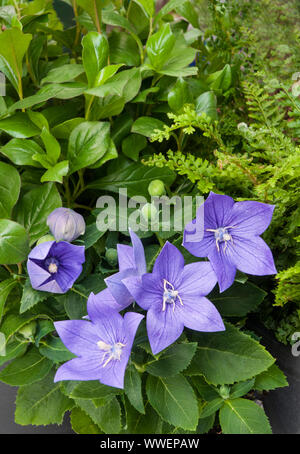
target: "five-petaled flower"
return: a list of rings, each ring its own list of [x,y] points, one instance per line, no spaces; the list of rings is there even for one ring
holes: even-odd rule
[[[124,388],[124,377],[125,371],[129,358],[134,338],[138,327],[141,321],[144,316],[140,314],[131,312],[127,312],[123,318],[118,312],[109,306],[101,294],[95,295],[91,292],[87,304],[88,315],[90,321],[80,320],[59,321],[54,323],[56,330],[65,346],[77,357],[63,364],[57,371],[54,381],[71,380],[79,380],[83,381],[92,380],[98,380],[102,383],[109,386],[120,388]]]
[[[200,221],[199,217],[203,211],[199,209],[196,218],[187,225],[184,234],[183,246],[192,254],[198,257],[208,257],[211,264],[217,276],[221,293],[230,287],[234,281],[237,268],[244,273],[256,275],[264,275],[277,274],[271,250],[259,236],[265,231],[271,222],[274,206],[268,204],[252,201],[235,202],[230,196],[220,195],[211,192],[204,204],[204,235],[198,238],[199,234],[194,226],[195,233],[192,233],[194,224]]]
[[[85,261],[85,248],[82,246],[76,246],[66,242],[59,242],[52,241],[42,243],[35,247],[29,254],[27,264],[27,268],[32,287],[37,290],[55,293],[64,293],[68,291],[82,272],[82,265]]]
[[[117,302],[124,307],[129,306],[133,301],[132,296],[123,283],[122,280],[128,277],[133,276],[141,277],[145,273],[147,269],[143,244],[137,235],[130,229],[129,231],[133,247],[131,246],[120,244],[117,245],[119,268],[119,272],[112,275],[105,279],[107,286]]]
[[[213,288],[217,282],[215,274],[209,262],[194,263],[184,266],[184,259],[180,251],[172,244],[166,242],[154,265],[153,272],[144,274],[141,278],[136,276],[128,277],[122,280],[138,304],[147,311],[147,331],[153,354],[158,353],[173,343],[181,334],[185,326],[193,330],[210,332],[221,331],[225,329],[221,316],[213,304],[205,297]]]

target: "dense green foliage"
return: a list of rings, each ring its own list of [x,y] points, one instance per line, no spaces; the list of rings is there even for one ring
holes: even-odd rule
[[[300,329],[299,259],[297,253],[299,238],[299,187],[300,75],[296,73],[300,60],[300,42],[296,22],[300,12],[295,1],[171,0],[161,8],[152,0],[63,0],[73,22],[66,27],[62,24],[50,0],[18,1],[0,0],[0,71],[6,76],[6,94],[0,98],[0,365],[7,365],[0,371],[0,381],[19,388],[16,404],[16,422],[23,425],[61,423],[65,412],[70,409],[72,428],[78,433],[206,433],[212,429],[226,433],[270,433],[271,429],[263,409],[253,401],[263,391],[287,385],[284,375],[275,364],[275,360],[245,327],[247,315],[255,311],[281,341],[288,344],[293,333]],[[233,286],[222,294],[214,291],[209,297],[226,321],[226,332],[206,334],[188,331],[172,346],[155,356],[151,353],[144,323],[139,329],[126,373],[124,391],[94,382],[73,382],[53,383],[54,370],[62,363],[73,357],[55,334],[53,320],[79,319],[86,315],[86,300],[90,292],[98,293],[105,287],[104,278],[116,271],[114,251],[117,243],[129,244],[127,232],[99,232],[96,227],[96,199],[107,192],[117,196],[119,188],[126,188],[129,196],[149,196],[148,185],[155,180],[163,181],[168,195],[208,195],[210,190],[230,195],[236,200],[255,200],[276,205],[273,220],[263,237],[272,249],[279,274],[275,277],[254,278],[239,274]],[[48,234],[47,217],[58,206],[67,206],[81,212],[86,219],[87,232],[77,243],[86,246],[86,261],[83,272],[71,290],[60,296],[33,290],[26,273],[26,259],[29,251],[43,235]],[[179,247],[188,263],[196,259],[181,248],[182,234],[173,231],[143,234],[149,270],[166,238]]]

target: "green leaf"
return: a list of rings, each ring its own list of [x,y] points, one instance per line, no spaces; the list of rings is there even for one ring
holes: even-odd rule
[[[87,76],[89,88],[98,86],[98,79],[100,71],[107,65],[109,51],[107,38],[102,34],[95,32],[89,32],[82,40],[83,51],[82,53],[83,65]]]
[[[56,363],[58,363],[70,360],[77,357],[71,353],[65,346],[62,342],[60,338],[51,336],[44,341],[42,345],[39,349],[40,353],[45,357]]]
[[[51,165],[55,165],[60,155],[61,149],[60,145],[53,135],[44,127],[40,136],[44,144],[47,154],[47,158],[51,164]]]
[[[217,398],[205,403],[203,407],[201,409],[200,415],[200,419],[210,417],[208,416],[214,415],[216,411],[217,411],[223,406],[224,402],[224,401],[221,397],[217,397]]]
[[[193,385],[197,390],[202,398],[206,401],[209,401],[217,399],[220,395],[217,389],[213,386],[207,383],[205,379],[201,376],[197,376],[193,376],[191,377],[191,381]]]
[[[46,183],[37,188],[31,190],[25,194],[17,206],[17,221],[23,224],[30,236],[30,244],[32,244],[48,232],[48,227],[46,223],[48,215],[56,208],[61,207],[61,199],[56,187],[53,183]]]
[[[140,151],[142,150],[147,146],[147,142],[146,138],[141,135],[137,134],[130,134],[127,138],[123,140],[122,145],[122,152],[128,157],[135,161],[138,161]]]
[[[82,239],[84,241],[85,249],[89,248],[99,240],[99,239],[106,233],[99,230],[98,229],[96,223],[92,223],[94,224],[87,225],[85,233]]]
[[[33,384],[20,387],[18,391],[16,403],[15,420],[17,424],[24,425],[37,425],[60,424],[62,423],[65,411],[69,410],[74,406],[74,402],[63,394],[60,390],[60,383],[53,383],[54,375],[53,371],[43,379]]]
[[[167,377],[175,375],[184,370],[188,366],[192,359],[196,351],[197,347],[197,343],[183,343],[181,344],[175,344],[173,345],[165,351],[163,353],[158,360],[154,361],[147,365],[146,370],[152,375],[163,377]]]
[[[156,70],[160,70],[168,59],[175,43],[175,36],[172,32],[169,24],[164,24],[157,33],[153,34],[148,40],[146,46],[147,54],[151,63],[152,67]]]
[[[9,108],[9,112],[13,113],[16,109],[28,109],[33,106],[43,103],[52,98],[58,98],[61,96],[66,96],[66,86],[57,84],[52,84],[44,87],[39,90],[35,95],[29,96],[15,103]],[[38,113],[37,111],[33,113]]]
[[[77,406],[78,406],[92,419],[94,423],[100,427],[103,432],[110,434],[116,434],[120,432],[121,428],[121,410],[119,402],[116,398],[112,398],[107,404],[96,408],[93,402],[83,399],[76,399],[75,401]]]
[[[25,312],[34,306],[38,303],[43,301],[47,298],[49,297],[49,293],[41,291],[34,290],[31,285],[30,280],[31,279],[26,279],[23,289],[22,298],[21,297],[20,308],[20,312],[21,314]]]
[[[237,316],[241,317],[257,309],[258,305],[262,302],[266,295],[266,292],[262,290],[253,284],[247,282],[243,284],[235,282],[230,288],[221,294],[215,289],[210,295],[209,298],[215,305],[222,316]]]
[[[187,83],[181,78],[180,78],[168,93],[168,103],[171,109],[176,113],[181,113],[183,106],[187,103],[191,103],[192,101],[192,97],[189,91],[189,87]]]
[[[70,419],[73,431],[79,434],[99,434],[103,433],[97,425],[93,423],[92,419],[87,415],[84,411],[77,407],[75,407],[71,412]]]
[[[155,11],[155,7],[154,0],[133,0],[140,5],[145,13],[148,17],[152,17],[153,16]]]
[[[195,108],[197,113],[200,114],[204,112],[206,114],[213,120],[217,120],[217,104],[216,97],[213,91],[209,91],[200,95],[196,100],[195,104]]]
[[[45,78],[42,79],[42,84],[49,83],[57,83],[55,84],[67,82],[73,80],[85,71],[83,65],[72,63],[73,64],[68,64],[60,66],[61,67],[51,69]]]
[[[140,57],[139,48],[137,42],[138,39],[136,35],[130,35],[126,33],[121,33],[114,30],[110,33],[109,39],[110,57],[110,62],[116,64],[124,64],[127,66],[133,66],[137,67],[140,66]]]
[[[20,30],[16,28],[11,28],[4,31],[0,35],[0,71],[4,73],[19,94],[21,94],[21,82],[23,70],[23,59],[33,35],[25,34]]]
[[[13,359],[24,354],[27,348],[28,344],[27,342],[21,342],[15,340],[5,345],[5,356],[0,356],[0,366],[1,366],[5,363],[12,360]],[[5,337],[2,332],[0,335],[4,336],[5,339]]]
[[[48,181],[54,182],[54,181],[62,184],[63,180],[63,177],[67,175],[69,170],[69,161],[65,160],[67,161],[63,161],[59,162],[45,172],[41,178],[41,182],[50,182]]]
[[[15,286],[17,283],[17,281],[15,279],[11,278],[6,280],[5,280],[0,283],[0,324],[1,322],[4,310],[4,307],[8,296],[11,291]]]
[[[162,428],[162,421],[158,415],[147,400],[145,404],[145,414],[140,413],[130,404],[129,400],[125,398],[126,424],[127,422],[127,433],[132,434],[161,434]]]
[[[169,187],[175,179],[175,174],[170,169],[166,168],[145,167],[139,163],[132,163],[126,167],[115,172],[111,173],[107,176],[95,181],[87,187],[91,189],[103,189],[106,191],[118,192],[120,188],[126,188],[129,197],[133,197],[137,195],[141,195],[148,196],[148,187],[150,182],[155,179],[160,179]]]
[[[16,359],[3,369],[0,372],[0,381],[1,381],[12,386],[19,386],[28,385],[36,382],[44,378],[49,372],[53,365],[53,362],[43,356],[41,356],[37,349],[33,346],[26,354],[21,357]]]
[[[12,166],[2,162],[0,162],[0,218],[10,218],[12,209],[16,203],[18,199],[20,191],[21,183],[20,175],[16,169]]]
[[[220,411],[219,418],[223,434],[271,434],[272,432],[269,422],[262,408],[252,401],[239,398],[237,399],[229,400],[225,401],[225,404]]]
[[[109,2],[109,0],[77,0],[77,4],[82,8],[89,14],[93,21],[100,35],[100,21],[102,8],[104,8]]]
[[[100,86],[102,85],[108,80],[115,75],[119,68],[123,66],[123,64],[118,64],[114,65],[110,65],[103,68],[101,70],[98,75],[97,80],[96,86]]]
[[[24,314],[19,314],[12,312],[5,316],[1,326],[1,331],[5,334],[7,343],[11,339],[13,335],[17,333],[20,329],[32,321],[39,317],[42,318],[50,318],[44,314],[34,314],[30,313]]]
[[[161,8],[156,16],[154,21],[154,25],[159,21],[166,15],[170,12],[181,6],[183,2],[183,0],[170,0]]]
[[[137,411],[141,413],[145,414],[144,404],[143,402],[141,378],[139,373],[136,369],[134,365],[129,365],[126,370],[124,382],[124,390],[130,402]]]
[[[71,133],[76,127],[85,121],[84,118],[76,117],[65,121],[64,122],[57,125],[52,129],[52,134],[58,139],[64,139],[68,140]]]
[[[115,159],[118,157],[118,153],[115,145],[113,141],[113,140],[110,139],[109,146],[102,158],[101,158],[94,164],[88,167],[93,169],[101,167],[103,164],[110,160]]]
[[[126,17],[123,16],[116,12],[116,11],[105,10],[103,11],[102,12],[102,19],[103,23],[114,26],[121,27],[128,31],[132,33],[133,33],[137,32],[133,26]]]
[[[0,130],[1,130],[15,138],[27,138],[38,135],[41,133],[40,129],[29,119],[27,114],[19,112],[11,116],[4,119],[0,120]]]
[[[87,399],[87,400],[94,399],[103,399],[110,398],[114,395],[122,393],[122,389],[112,387],[102,384],[97,380],[95,381],[81,382],[77,385],[74,388],[69,395],[69,397],[82,400]]]
[[[0,219],[0,264],[16,264],[23,261],[27,256],[29,251],[28,236],[26,231],[23,226],[15,222],[8,220],[4,219]]]
[[[260,374],[255,378],[255,382],[253,388],[259,391],[263,391],[264,390],[268,391],[276,388],[288,386],[287,380],[283,372],[279,368],[275,363],[270,368]]]
[[[68,157],[70,164],[70,174],[82,168],[92,165],[102,157],[104,156],[110,144],[110,124],[107,122],[87,122],[82,123],[75,128],[70,135],[68,151]]]
[[[139,117],[133,124],[131,130],[134,134],[135,133],[143,135],[147,137],[151,137],[155,130],[164,130],[164,124],[162,121],[152,117]]]
[[[206,81],[212,90],[222,90],[223,92],[227,91],[230,87],[232,78],[231,73],[231,68],[229,64],[226,64],[223,69],[214,73],[209,75],[206,80]]]
[[[42,148],[38,144],[31,140],[16,139],[12,139],[0,149],[1,153],[9,159],[16,165],[27,165],[35,167],[40,167],[40,164],[33,159],[33,155],[38,154],[42,154],[43,152]]]
[[[245,395],[252,389],[255,381],[255,378],[242,382],[236,383],[237,384],[233,385],[230,391],[230,398],[233,399],[244,396]]]
[[[204,375],[207,381],[215,385],[224,384],[230,384],[235,382],[247,380],[262,372],[271,366],[275,360],[266,350],[263,346],[249,336],[241,332],[232,325],[225,323],[226,331],[215,333],[196,334],[198,345],[197,351],[191,363],[186,372],[187,375]],[[217,363],[218,367],[214,367]]]
[[[198,422],[198,406],[196,397],[193,390],[185,378],[181,374],[168,378],[156,377],[149,375],[147,379],[146,388],[147,395],[150,403],[158,414],[167,422],[177,427],[180,427],[187,430],[195,430]]]

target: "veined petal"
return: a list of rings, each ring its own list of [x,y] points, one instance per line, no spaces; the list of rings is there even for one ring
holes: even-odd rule
[[[128,277],[136,275],[136,269],[129,268],[114,274],[105,279],[104,280],[111,293],[118,304],[124,308],[128,307],[133,301],[133,297],[132,296],[122,281]]]
[[[101,322],[102,314],[107,311],[112,310],[120,311],[124,308],[117,303],[108,288],[107,288],[97,294],[91,293],[89,296],[87,303],[87,311],[90,319],[94,323]]]
[[[72,265],[73,266],[63,264],[59,266],[58,272],[56,273],[54,277],[55,279],[62,291],[64,293],[70,289],[73,285],[77,278],[78,278],[82,271],[82,264],[75,261],[74,261]]]
[[[272,205],[254,201],[243,201],[241,202],[236,202],[233,207],[226,221],[226,225],[235,227],[230,232],[233,237],[236,235],[241,236],[250,236],[262,234],[267,228],[271,222],[275,205]]]
[[[93,354],[98,352],[97,342],[100,340],[97,331],[92,323],[88,321],[80,320],[69,320],[65,321],[59,321],[54,323],[55,328],[65,346],[73,353],[78,356],[92,356]]]
[[[259,276],[264,275],[276,274],[278,270],[276,270],[272,253],[267,244],[258,236],[248,237],[250,238],[239,237],[235,237],[233,246],[229,250],[229,252],[232,262],[242,272]]]
[[[186,327],[197,331],[210,332],[214,332],[226,330],[221,317],[215,306],[205,297],[194,298],[196,297],[185,297],[183,301],[184,306],[178,306],[176,309],[180,315],[182,321]]]
[[[167,241],[161,251],[158,257],[155,262],[153,269],[153,273],[160,276],[161,280],[165,279],[169,282],[176,287],[179,278],[184,266],[184,258],[180,251],[173,245]]]
[[[55,242],[56,241],[52,241],[48,242],[44,242],[38,245],[32,250],[28,256],[28,259],[33,259],[44,260],[47,256],[51,248]]]
[[[165,311],[162,311],[162,304],[161,306],[151,307],[147,314],[146,324],[150,344],[153,354],[155,355],[166,348],[177,340],[182,333],[184,326],[182,320],[178,317],[179,313],[176,309],[173,312],[173,308],[171,305],[167,305]]]
[[[225,227],[224,223],[226,220],[233,207],[235,202],[231,197],[224,195],[220,195],[213,192],[210,192],[209,196],[204,203],[204,210],[205,228],[214,228]]]
[[[207,257],[208,254],[211,248],[215,247],[215,241],[213,232],[209,232],[206,230],[202,231],[203,229],[198,232],[194,223],[197,222],[197,218],[190,222],[186,227],[184,231],[183,246],[193,255],[197,257]],[[193,226],[195,226],[194,229],[195,229],[193,234]]]
[[[139,237],[135,234],[131,228],[129,228],[129,231],[133,247],[135,266],[139,275],[143,275],[147,270],[144,249],[142,242]]]
[[[161,301],[162,303],[163,295],[163,287],[160,283],[160,281],[163,282],[159,276],[147,273],[142,276],[142,278],[134,276],[124,279],[123,282],[134,299],[143,309],[147,310],[154,304]]]
[[[180,285],[177,289],[182,299],[184,299],[185,295],[192,296],[204,296],[210,293],[218,281],[215,273],[210,263],[208,262],[198,262],[186,265],[181,276],[182,281]]]
[[[123,271],[129,268],[135,269],[135,262],[134,258],[133,247],[131,246],[121,244],[117,244],[118,262],[120,271]]]
[[[78,246],[71,244],[67,242],[61,241],[53,244],[50,251],[51,255],[55,257],[63,264],[72,266],[75,262],[81,264],[85,262],[85,246]]]
[[[85,357],[75,358],[65,363],[59,367],[54,378],[54,382],[66,380],[78,380],[83,381],[94,380],[99,379],[100,375],[100,367],[99,365],[100,361],[101,353],[99,350],[99,353],[93,357]]]
[[[229,252],[232,248],[232,244],[231,242],[227,244],[227,248],[225,254],[223,244],[218,252],[217,247],[212,248],[208,256],[213,269],[216,275],[219,284],[220,292],[224,291],[232,285],[234,281],[236,273],[236,265],[234,264],[229,256]]]

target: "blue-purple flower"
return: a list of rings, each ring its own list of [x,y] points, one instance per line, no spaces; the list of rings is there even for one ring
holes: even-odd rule
[[[220,195],[211,192],[204,204],[199,210],[196,217],[185,229],[183,245],[190,253],[198,257],[208,257],[218,279],[220,290],[222,292],[231,286],[234,281],[237,268],[244,273],[256,275],[264,275],[277,274],[271,250],[260,236],[267,228],[271,222],[274,206],[254,201],[235,202],[230,196]],[[200,234],[195,227],[196,222],[201,222],[200,216],[204,208],[204,235],[199,236]]]
[[[93,294],[91,294],[88,300],[87,306],[88,314],[90,321],[80,320],[59,321],[54,323],[56,329],[62,341],[69,350],[78,357],[63,364],[57,371],[54,381],[71,380],[79,380],[83,381],[92,380],[98,380],[102,383],[109,386],[120,388],[124,388],[124,376],[126,367],[129,359],[134,338],[138,327],[144,315],[131,312],[127,312],[123,318],[117,311],[109,307]]]
[[[137,235],[130,229],[129,231],[132,243],[132,247],[127,245],[119,244],[117,245],[119,269],[119,272],[106,278],[105,281],[109,289],[116,301],[124,307],[129,306],[133,301],[132,296],[123,283],[122,280],[131,276],[137,276],[141,277],[146,271],[147,269],[143,244]]]
[[[184,266],[184,258],[178,249],[167,241],[154,264],[153,272],[144,274],[141,278],[136,276],[128,277],[122,280],[138,304],[147,311],[147,331],[153,354],[158,353],[173,343],[182,333],[184,326],[193,330],[211,332],[224,330],[225,328],[220,315],[214,305],[205,297],[213,288],[217,281],[215,274],[209,262],[202,262],[194,263]]]
[[[32,287],[37,290],[55,293],[64,293],[68,291],[82,272],[82,265],[85,261],[85,250],[84,246],[76,246],[66,242],[59,242],[51,241],[42,243],[35,247],[28,256],[27,268]]]
[[[60,207],[56,209],[48,216],[47,220],[47,224],[53,236],[55,237],[56,241],[64,241],[71,242],[78,238],[79,236],[84,234],[86,225],[84,219],[80,214],[69,208]]]

